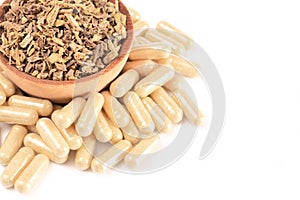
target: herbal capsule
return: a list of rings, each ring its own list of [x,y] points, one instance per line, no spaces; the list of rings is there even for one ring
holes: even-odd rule
[[[157,24],[156,29],[160,32],[164,34],[168,37],[173,39],[173,40],[177,41],[182,44],[188,49],[192,44],[192,40],[183,32],[169,23],[165,21],[162,21]]]
[[[23,139],[27,133],[27,129],[23,126],[19,125],[14,125],[10,130],[2,145],[0,149],[0,164],[3,165],[7,165],[9,162],[18,151],[22,145]]]
[[[8,165],[3,172],[1,176],[1,180],[2,184],[5,188],[8,188],[13,187],[16,180],[23,171],[29,164],[31,162],[35,155],[34,151],[30,148],[28,147],[24,147],[19,150],[9,163]]]
[[[176,54],[171,54],[170,57],[172,60],[171,65],[177,73],[181,74],[188,77],[194,77],[199,76],[199,72],[194,64],[193,64],[186,59],[181,56],[175,55]]]
[[[103,96],[99,93],[95,93],[91,95],[90,95],[76,123],[75,124],[76,130],[80,136],[85,137],[86,137],[92,134],[93,130],[97,120],[98,115],[102,108],[104,101],[104,100]]]
[[[139,60],[135,61],[128,61],[125,65],[123,69],[123,71],[129,71],[127,70],[133,69],[137,71],[141,77],[147,76],[148,74],[152,72],[152,71],[156,65],[154,64],[156,63],[151,60]]]
[[[164,43],[160,42],[156,43],[151,43],[136,47],[137,48],[132,49],[130,55],[129,54],[129,58],[131,61],[138,60],[155,60],[169,57],[171,52],[171,48]]]
[[[143,45],[150,43],[152,43],[144,37],[142,36],[138,36],[136,37],[135,37],[134,41],[134,45],[135,47]]]
[[[101,110],[98,116],[97,121],[95,125],[93,133],[98,141],[104,143],[109,142],[112,137],[112,131],[105,118],[102,111]]]
[[[48,157],[42,154],[37,154],[39,155],[35,156],[31,162],[25,169],[18,178],[15,183],[15,188],[18,192],[23,193],[30,191],[37,183],[38,181],[45,172],[49,165],[49,161]]]
[[[124,97],[124,102],[132,118],[136,125],[142,133],[147,133],[145,134],[153,133],[155,127],[149,112],[147,110],[143,104],[141,100],[138,95],[134,92],[128,92]]]
[[[128,10],[132,19],[133,23],[137,22],[137,21],[141,20],[141,16],[139,12],[133,9],[129,8],[128,9]]]
[[[8,101],[8,105],[11,106],[26,108],[32,109],[37,111],[37,113],[41,116],[47,116],[51,114],[53,110],[53,106],[51,102],[48,100],[31,97],[22,96],[18,95],[14,95],[10,97]]]
[[[145,21],[139,20],[141,21],[138,21],[133,24],[135,32],[136,31],[138,31],[149,28],[149,24]]]
[[[166,44],[174,50],[172,51],[176,51],[175,52],[180,54],[184,52],[185,51],[185,47],[179,42],[159,32],[155,30],[148,30],[145,34],[145,38],[151,42],[162,42]]]
[[[95,136],[94,135],[90,135],[90,136],[83,138],[83,145],[77,150],[75,160],[75,165],[78,169],[82,170],[86,170],[90,168],[93,157],[93,153],[95,148],[96,142]]]
[[[111,84],[109,90],[110,88],[110,93],[115,97],[119,98],[124,96],[136,83],[139,79],[139,75],[137,71],[133,70],[129,70],[125,72],[114,81]]]
[[[92,162],[91,167],[94,172],[103,172],[108,168],[112,168],[118,164],[119,162],[123,160],[123,159],[130,150],[131,150],[132,146],[130,142],[126,140],[121,140],[121,141],[114,145],[110,148],[106,150],[106,151],[95,158],[94,158]]]
[[[57,110],[53,112],[51,118],[52,120],[56,125],[61,134],[64,138],[65,140],[68,144],[71,150],[76,150],[80,148],[82,144],[82,139],[78,134],[76,131],[75,126],[74,124],[73,124],[67,128],[63,128],[58,125],[57,122],[57,116],[59,112],[60,114],[60,110]]]
[[[173,69],[171,67],[159,65],[147,76],[145,77],[141,80],[135,85],[134,90],[139,96],[143,98],[149,95],[154,91],[161,86],[162,86],[167,82],[173,78],[174,74],[175,74]]]
[[[6,95],[3,89],[0,87],[0,105],[3,105],[6,101]]]
[[[171,129],[172,123],[165,113],[163,111],[160,106],[155,103],[150,97],[145,97],[147,98],[142,99],[142,101],[146,108],[150,114],[155,124],[156,129],[160,132],[166,133]]]
[[[11,106],[0,106],[0,122],[3,122],[12,124],[29,125],[33,125],[37,122],[38,118],[38,114],[35,110],[26,108],[15,107]]]
[[[194,101],[197,101],[195,100],[193,101],[184,91],[176,90],[173,92],[175,98],[174,99],[178,105],[182,108],[184,114],[190,122],[196,125],[201,125],[204,121],[205,118],[201,111],[198,108]]]
[[[59,113],[57,113],[57,125],[63,128],[67,128],[73,124],[79,116],[83,109],[86,103],[85,99],[80,97],[76,97],[78,98],[75,98],[69,103],[65,106],[63,107]]]
[[[159,135],[154,135],[156,136],[142,140],[134,147],[132,149],[125,157],[124,160],[125,165],[126,165],[132,168],[136,168],[140,166],[143,161],[147,158],[147,154],[153,153],[153,152],[157,147],[159,143],[160,139]]]
[[[164,83],[164,87],[170,90],[170,91],[181,90],[190,90],[191,88],[188,83],[183,77],[183,76],[176,74],[172,79],[165,84]]]
[[[112,144],[114,144],[118,142],[123,139],[123,135],[121,130],[113,124],[106,114],[103,111],[103,115],[109,126],[112,132],[112,137],[109,142]]]
[[[104,103],[103,107],[105,112],[109,118],[117,127],[121,128],[127,126],[129,122],[130,118],[129,114],[128,113],[116,98],[111,95],[110,92],[106,91],[101,92],[104,98]]]
[[[166,58],[155,60],[154,59],[155,63],[162,65],[167,65],[167,66],[171,64],[172,62],[172,58],[170,57],[168,58]]]
[[[42,138],[45,143],[51,148],[55,156],[59,157],[60,158],[64,158],[68,156],[70,150],[68,145],[67,143],[59,131],[56,126],[50,119],[46,118],[42,118],[40,119],[39,119],[36,125],[38,132]]]
[[[3,73],[0,73],[0,87],[1,85],[7,97],[9,97],[14,94],[16,90],[14,84],[3,75]]]
[[[56,163],[61,164],[66,162],[68,158],[68,156],[61,158],[55,156],[51,148],[47,146],[43,140],[40,135],[34,133],[30,133],[26,135],[23,142],[24,144],[24,146],[29,147],[39,154],[43,154],[47,156],[50,160]]]
[[[162,87],[160,87],[156,90],[150,95],[153,100],[159,105],[168,117],[173,123],[178,123],[182,120],[183,116],[183,113],[179,106],[176,103]]]
[[[122,130],[125,140],[127,140],[132,144],[134,145],[135,144],[139,142],[140,140],[140,133],[133,121],[131,118],[129,124],[125,127],[122,128]]]

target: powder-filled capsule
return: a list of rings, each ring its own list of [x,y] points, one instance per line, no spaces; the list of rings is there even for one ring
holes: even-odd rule
[[[140,32],[142,30],[149,28],[149,24],[145,21],[140,20],[138,21],[137,21],[133,24],[134,28],[134,30]]]
[[[29,125],[33,125],[37,122],[38,118],[38,114],[35,110],[26,108],[23,108],[11,106],[0,106],[0,122],[3,122],[11,124]]]
[[[150,95],[153,100],[159,105],[168,117],[173,123],[178,123],[182,120],[183,116],[183,111],[162,87],[160,87],[156,90]]]
[[[141,77],[144,77],[151,73],[155,66],[157,66],[154,64],[156,63],[151,60],[139,60],[135,61],[128,61],[125,65],[123,69],[123,71],[127,71],[131,69],[133,69],[137,71]]]
[[[104,111],[103,114],[103,115],[107,122],[112,132],[112,137],[109,142],[112,144],[114,144],[118,142],[123,139],[123,134],[121,130],[111,122],[111,121],[108,117]]]
[[[45,143],[51,148],[54,154],[55,155],[60,158],[64,158],[68,156],[70,150],[68,145],[67,143],[60,132],[56,126],[53,121],[48,118],[42,118],[40,119],[39,119],[36,125],[37,130],[40,135]]]
[[[140,133],[132,119],[131,118],[129,124],[125,127],[122,128],[122,130],[125,140],[127,140],[132,144],[134,145],[139,142],[141,137]]]
[[[94,158],[92,162],[91,167],[94,172],[100,172],[102,173],[106,171],[106,169],[115,167],[119,162],[123,160],[123,159],[130,150],[131,150],[132,146],[130,142],[126,140],[121,140],[121,141],[114,145],[98,156]]]
[[[27,133],[27,129],[23,126],[19,125],[15,125],[13,126],[12,126],[1,147],[0,150],[0,164],[3,165],[7,165],[13,157],[18,151],[22,145],[23,139]]]
[[[11,106],[27,108],[31,109],[36,110],[39,115],[42,116],[48,116],[52,113],[53,109],[53,105],[52,104],[49,100],[36,98],[32,97],[22,96],[18,95],[14,95],[10,97],[8,101],[8,105]]]
[[[4,76],[2,72],[0,74],[0,85],[3,89],[6,95],[6,97],[9,97],[14,94],[16,90],[14,84],[8,79]]]
[[[3,89],[2,88],[1,86],[0,88],[0,105],[3,105],[6,101],[6,95]]]
[[[132,50],[129,56],[129,58],[131,61],[138,60],[155,60],[169,57],[171,53],[171,47],[170,47],[166,44],[162,42],[158,42],[154,43],[151,43],[139,46],[133,49]]]
[[[23,193],[28,192],[36,185],[38,181],[45,172],[49,165],[49,161],[48,157],[42,154],[39,154],[35,156],[31,162],[25,169],[18,178],[15,183],[15,188],[18,192]]]
[[[128,8],[128,10],[132,19],[133,23],[137,22],[137,21],[141,20],[141,16],[139,12],[131,8]]]
[[[80,170],[86,170],[90,168],[93,157],[93,155],[96,143],[96,139],[94,135],[89,135],[91,136],[85,137],[83,139],[83,143],[81,147],[77,150],[75,160],[75,166]]]
[[[30,148],[28,147],[22,147],[16,154],[9,163],[8,165],[3,172],[1,176],[1,180],[2,184],[5,188],[8,188],[13,187],[16,180],[23,171],[29,164],[31,162],[35,155],[34,151]]]
[[[199,71],[195,65],[182,56],[177,55],[173,54],[171,54],[170,57],[172,59],[171,61],[171,65],[177,73],[181,74],[188,77],[194,77],[199,76]]]
[[[88,100],[85,105],[76,123],[75,124],[76,130],[80,136],[85,137],[86,137],[92,134],[93,130],[97,120],[98,115],[102,108],[104,101],[102,94],[98,93],[94,93],[89,96]]]
[[[97,121],[94,128],[93,133],[98,141],[104,143],[105,143],[111,140],[112,136],[112,131],[105,118],[103,114],[103,111],[100,111],[100,113],[98,115]]]

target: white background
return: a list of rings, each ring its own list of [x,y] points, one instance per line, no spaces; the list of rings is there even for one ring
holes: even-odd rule
[[[300,99],[300,63],[299,59],[300,47],[300,31],[299,24],[300,14],[298,1],[287,0],[283,1],[259,0],[246,1],[242,0],[211,0],[207,1],[195,0],[174,1],[168,0],[123,0],[127,5],[140,11],[145,19],[153,25],[161,19],[169,21],[191,35],[206,51],[214,61],[222,77],[226,92],[227,100],[227,117],[222,137],[214,151],[204,160],[198,160],[202,137],[198,136],[192,147],[183,158],[170,167],[154,174],[133,176],[114,172],[104,175],[96,175],[92,173],[83,173],[69,168],[52,165],[38,187],[31,193],[27,195],[20,195],[12,190],[7,190],[0,187],[0,199],[49,199],[60,198],[77,199],[81,198],[106,199],[110,198],[117,199],[205,199],[299,199],[300,165],[300,129],[299,125]]]

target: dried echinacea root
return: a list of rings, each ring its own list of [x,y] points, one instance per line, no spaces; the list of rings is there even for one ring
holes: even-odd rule
[[[112,3],[108,0],[95,1],[93,0],[83,0],[77,1],[71,0],[53,1],[49,0],[41,1],[27,0],[13,0],[8,4],[4,4],[4,14],[0,20],[0,52],[9,59],[9,64],[14,66],[19,70],[40,79],[45,79],[58,81],[67,80],[73,80],[87,76],[102,70],[116,58],[117,58],[124,40],[127,36],[126,25],[126,16],[119,11],[119,2]]]

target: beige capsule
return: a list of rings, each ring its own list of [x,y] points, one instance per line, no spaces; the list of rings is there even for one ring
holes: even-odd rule
[[[140,134],[140,133],[132,119],[131,118],[129,124],[125,127],[122,128],[122,130],[125,140],[127,140],[132,144],[134,145],[139,142],[141,137]]]
[[[184,76],[180,75],[176,74],[172,79],[165,84],[164,83],[164,87],[171,91],[180,90],[191,90],[191,88],[188,83],[183,77]]]
[[[93,153],[95,148],[96,143],[96,139],[94,135],[89,135],[91,136],[85,137],[83,139],[83,145],[77,150],[75,158],[75,166],[80,170],[86,170],[90,168],[93,157]]]
[[[131,92],[131,91],[125,95],[123,99],[126,107],[130,114],[132,118],[139,130],[143,133],[149,134],[154,132],[154,130],[155,126],[153,122],[150,114],[145,107],[140,98],[135,92]]]
[[[35,156],[31,162],[25,169],[18,178],[15,183],[15,188],[18,192],[22,193],[29,192],[38,182],[38,181],[45,172],[49,165],[49,160],[47,156],[42,154],[39,154]]]
[[[150,97],[145,97],[147,98],[142,99],[142,101],[146,108],[150,114],[155,124],[156,129],[160,132],[166,133],[170,130],[172,126],[172,122],[170,120],[161,108],[161,107],[154,102]]]
[[[23,139],[27,133],[27,129],[23,126],[19,125],[16,125],[12,126],[1,147],[0,150],[0,164],[3,165],[7,165],[13,157],[18,151],[21,147],[22,145]]]
[[[55,156],[59,157],[60,158],[64,158],[68,156],[70,149],[67,142],[66,141],[56,126],[53,121],[48,118],[40,118],[37,123],[36,126],[38,132],[47,146],[49,146],[52,150]]]
[[[196,99],[194,99],[194,101],[182,90],[177,90],[173,91],[174,98],[173,98],[176,102],[182,109],[184,114],[189,121],[195,125],[200,125],[204,123],[205,118],[204,116],[195,103]]]
[[[8,79],[2,74],[4,73],[0,73],[0,87],[1,85],[7,97],[9,97],[14,94],[16,90],[14,84]]]
[[[155,43],[151,43],[139,46],[131,50],[131,52],[129,56],[129,58],[131,61],[138,60],[155,60],[169,57],[171,53],[171,49],[169,46],[162,42],[157,42]]]
[[[172,59],[171,61],[171,65],[177,73],[181,74],[187,77],[194,77],[199,76],[199,71],[195,65],[182,56],[177,55],[173,54],[171,54],[170,57]]]
[[[123,139],[123,134],[121,130],[111,122],[111,121],[108,117],[104,111],[103,114],[103,115],[109,126],[112,132],[112,136],[109,142],[112,144],[114,144],[118,142]]]
[[[162,87],[160,87],[156,90],[150,95],[153,100],[159,105],[168,117],[173,123],[178,123],[182,120],[183,116],[183,111]]]
[[[143,45],[150,43],[152,43],[143,36],[138,36],[136,37],[135,37],[134,41],[134,45],[133,46],[135,47]]]
[[[106,171],[106,169],[115,167],[118,163],[120,163],[129,151],[131,150],[132,146],[130,142],[126,140],[121,140],[121,141],[114,145],[98,156],[94,158],[92,162],[91,167],[94,172],[100,172],[102,173]]]
[[[68,144],[71,150],[76,150],[80,148],[82,144],[82,139],[77,132],[75,128],[75,125],[73,124],[67,128],[63,128],[57,124],[57,116],[59,112],[60,114],[60,110],[57,110],[53,112],[51,118],[52,120],[56,125],[58,129]]]
[[[112,136],[112,131],[105,118],[102,111],[101,110],[98,116],[97,121],[94,128],[93,133],[98,141],[100,142],[105,143],[111,140]]]
[[[149,28],[149,24],[145,21],[139,20],[140,21],[136,21],[133,25],[134,26],[134,30],[138,32],[142,30],[147,29]]]
[[[172,61],[172,59],[170,56],[169,58],[165,58],[156,60],[153,61],[156,63],[162,65],[167,65],[167,66],[171,65]]]
[[[137,22],[137,21],[141,20],[141,16],[139,12],[131,8],[128,8],[128,10],[132,19],[133,23]]]
[[[1,176],[1,180],[2,184],[5,188],[9,188],[13,187],[16,180],[23,171],[29,164],[31,162],[35,155],[34,151],[31,148],[27,147],[22,147],[16,154],[9,163],[8,165],[3,172]]]
[[[125,156],[124,161],[125,165],[132,168],[136,168],[140,166],[142,162],[146,159],[148,154],[153,153],[154,151],[158,146],[160,139],[159,135],[158,135],[153,136],[153,137],[141,140],[136,146],[132,148],[130,152]]]
[[[125,72],[129,70],[133,69],[137,71],[141,77],[144,77],[151,73],[155,66],[157,66],[154,64],[156,63],[151,60],[139,60],[135,61],[128,61],[125,65],[123,69],[124,73]]]
[[[106,91],[101,92],[104,98],[104,103],[103,107],[105,112],[109,118],[117,127],[121,128],[127,126],[129,122],[130,118],[130,117],[128,113],[116,98],[112,96],[110,92]]]
[[[160,65],[158,65],[149,75],[145,77],[141,80],[135,85],[134,90],[139,96],[143,98],[149,95],[158,88],[163,85],[174,77],[175,73],[172,67]]]
[[[104,99],[101,93],[95,93],[90,95],[78,119],[76,123],[75,124],[76,130],[80,136],[85,137],[86,137],[92,134],[93,130],[97,120],[98,115],[101,110],[104,103]]]
[[[61,158],[60,158],[55,155],[54,154],[52,150],[49,146],[47,146],[43,140],[40,135],[33,133],[28,133],[25,137],[23,142],[24,144],[24,146],[29,147],[39,154],[43,154],[47,156],[50,160],[58,164],[61,164],[66,162],[68,158],[68,156]]]
[[[193,42],[192,39],[183,32],[174,26],[169,23],[165,21],[162,21],[157,24],[156,29],[160,32],[164,34],[168,37],[173,39],[174,40],[179,42],[184,45],[186,49],[190,48]]]
[[[23,108],[11,106],[0,106],[0,122],[3,122],[11,124],[29,125],[33,125],[37,122],[38,118],[38,114],[35,110],[26,108]]]
[[[0,88],[0,105],[3,105],[6,101],[6,95],[3,89],[2,88],[1,86]]]
[[[52,104],[49,100],[23,96],[18,95],[14,95],[10,97],[8,101],[8,105],[11,106],[26,108],[36,110],[39,115],[42,116],[48,116],[52,113],[53,109],[53,105]]]
[[[133,70],[128,70],[121,75],[115,80],[111,83],[109,89],[111,94],[115,97],[119,98],[124,96],[139,80],[139,75],[137,71]]]
[[[76,98],[75,98],[69,103],[65,106],[63,107],[59,113],[57,113],[57,119],[56,121],[58,126],[62,127],[63,128],[67,128],[71,126],[77,119],[82,111],[86,103],[86,101],[84,98],[78,97]]]

